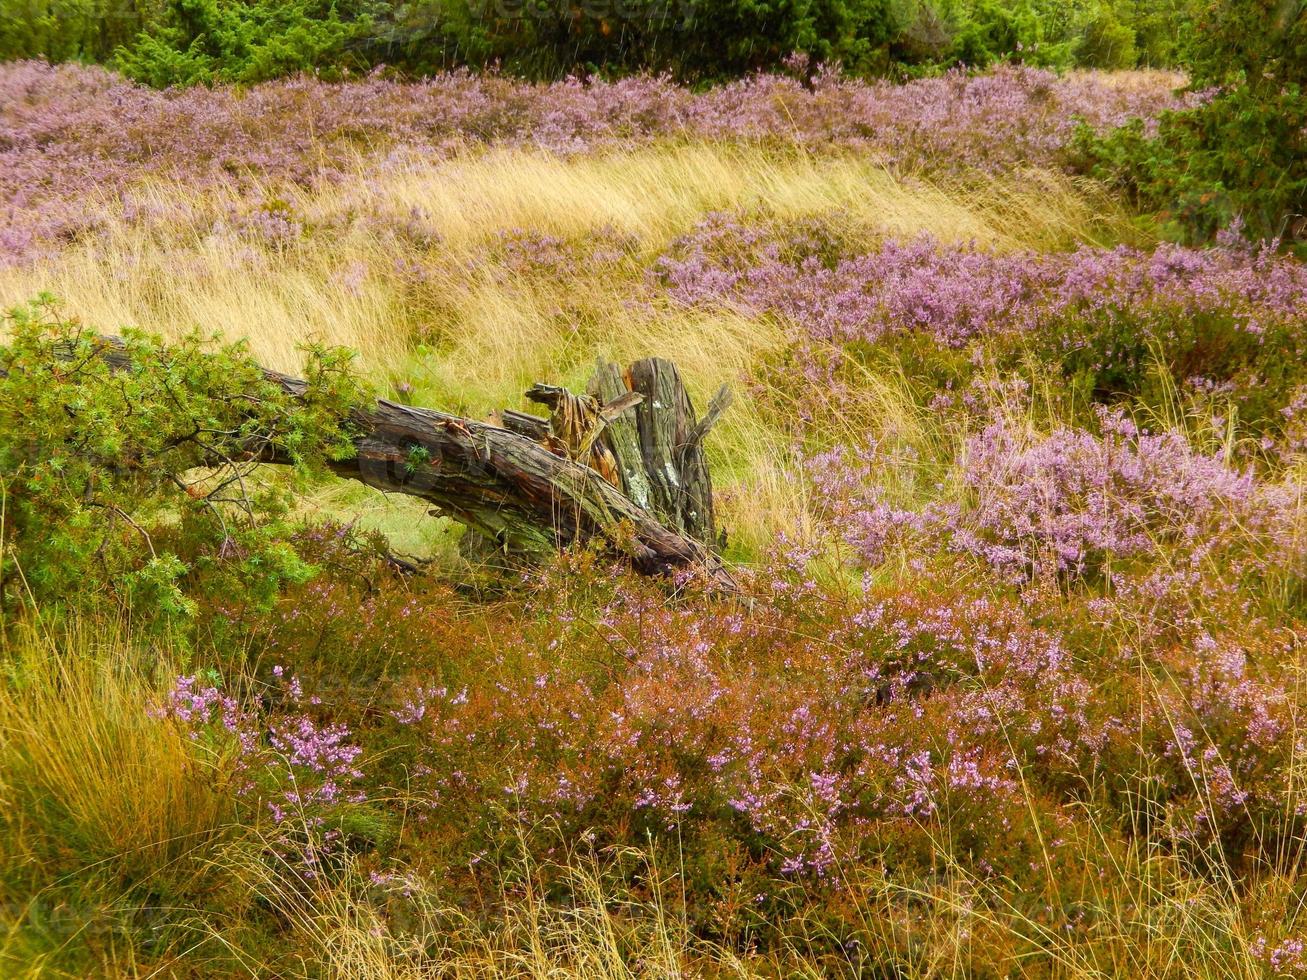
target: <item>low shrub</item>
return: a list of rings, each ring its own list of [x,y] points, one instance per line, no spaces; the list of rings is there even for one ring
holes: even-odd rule
[[[1299,243],[1307,236],[1307,63],[1307,6],[1299,0],[1214,0],[1204,8],[1191,49],[1192,86],[1210,89],[1210,98],[1201,106],[1163,115],[1154,131],[1137,121],[1105,137],[1083,130],[1078,141],[1080,167],[1128,193],[1140,209],[1157,212],[1164,229],[1185,240],[1205,243],[1234,222],[1252,238]]]
[[[751,610],[703,601],[669,602],[658,586],[613,576],[572,555],[534,579],[532,593],[447,618],[447,593],[410,593],[399,576],[375,579],[379,597],[406,595],[421,632],[391,634],[394,669],[360,689],[338,677],[303,689],[326,717],[349,718],[351,738],[366,751],[360,784],[372,799],[397,801],[407,818],[391,853],[440,878],[446,896],[474,897],[509,877],[525,849],[532,862],[554,861],[565,847],[596,853],[644,846],[677,871],[678,906],[697,935],[715,942],[779,948],[800,938],[830,952],[867,935],[861,885],[877,867],[909,889],[934,881],[984,881],[996,909],[1033,891],[1059,928],[1087,939],[1103,921],[1078,900],[1086,840],[1103,833],[1092,848],[1129,848],[1137,837],[1208,862],[1269,861],[1299,829],[1284,761],[1295,751],[1294,640],[1271,621],[1235,612],[1242,600],[1203,572],[1198,589],[1182,563],[1144,561],[1118,580],[1110,600],[1021,599],[946,585],[966,580],[950,571],[922,587],[824,588],[773,570],[756,579]],[[334,631],[338,611],[327,595],[302,586],[287,597],[301,629],[323,638],[313,657],[346,656],[352,640]],[[873,954],[888,963],[910,950],[879,934]],[[1042,943],[1036,930],[1015,943]],[[294,659],[303,644],[276,653]]]
[[[209,345],[194,336],[175,346],[134,330],[125,332],[116,365],[104,356],[106,344],[95,332],[62,317],[49,297],[9,313],[10,339],[0,349],[0,466],[4,501],[3,600],[6,608],[29,607],[54,616],[62,608],[104,605],[138,609],[141,623],[183,620],[193,614],[196,577],[257,602],[271,602],[283,582],[306,579],[311,570],[285,542],[286,492],[271,484],[250,481],[260,460],[278,457],[306,470],[352,451],[342,420],[360,396],[349,370],[350,355],[319,349],[311,351],[305,396],[293,397],[251,360],[243,345]]]
[[[129,77],[156,87],[222,82],[251,83],[307,71],[323,70],[337,75],[351,66],[350,44],[370,34],[371,23],[366,15],[342,14],[335,2],[308,0],[225,3],[214,0],[168,0],[164,12],[149,30],[115,51],[113,65]]]
[[[158,86],[254,81],[307,71],[333,77],[386,65],[414,77],[463,67],[494,68],[539,80],[587,74],[668,73],[689,82],[725,81],[757,70],[790,72],[811,83],[820,64],[840,64],[846,72],[864,76],[900,73],[925,76],[959,64],[978,69],[1004,60],[1060,69],[1074,65],[1107,68],[1179,64],[1181,36],[1197,0],[1081,4],[1060,0],[796,0],[773,4],[741,0],[640,0],[572,6],[555,0],[535,2],[470,0],[292,0],[124,0],[109,9],[90,0],[16,0],[0,12],[0,57],[112,62],[131,77]]]

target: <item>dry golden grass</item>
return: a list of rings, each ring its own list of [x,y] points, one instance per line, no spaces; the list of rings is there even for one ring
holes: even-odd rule
[[[354,346],[373,370],[392,366],[407,354],[415,316],[399,291],[394,261],[403,257],[438,275],[432,292],[453,291],[470,347],[483,352],[480,365],[537,350],[544,339],[560,340],[557,325],[542,325],[537,298],[505,290],[479,250],[507,229],[577,240],[602,232],[633,236],[640,251],[653,254],[712,211],[762,211],[779,221],[837,213],[843,226],[869,235],[931,235],[944,242],[972,241],[993,249],[1062,247],[1081,241],[1114,240],[1129,231],[1123,212],[1069,178],[1042,172],[954,188],[917,179],[898,179],[882,168],[852,156],[819,157],[723,144],[670,145],[568,159],[520,150],[491,151],[379,174],[360,161],[358,179],[315,191],[278,186],[263,193],[317,229],[357,213],[402,225],[415,211],[440,240],[427,252],[418,252],[366,230],[321,231],[284,249],[264,248],[214,230],[229,216],[252,208],[233,190],[186,196],[157,183],[133,192],[139,212],[159,211],[163,219],[130,223],[109,212],[105,237],[92,246],[71,246],[51,263],[0,271],[0,303],[13,304],[49,289],[73,312],[96,324],[132,324],[171,333],[195,327],[250,339],[255,353],[272,367],[294,367],[296,343],[311,338]],[[357,289],[341,283],[345,269],[362,270]],[[558,294],[568,294],[571,276],[554,283]],[[608,335],[621,338],[623,324],[617,323]],[[587,269],[575,273],[587,285]]]
[[[161,686],[141,668],[152,656],[116,638],[119,632],[110,626],[100,635],[79,628],[53,639],[34,633],[11,649],[10,680],[0,690],[0,809],[12,823],[0,846],[8,861],[20,859],[13,849],[49,856],[73,850],[93,865],[83,870],[94,875],[100,862],[109,873],[151,874],[161,872],[218,834],[229,808],[218,778],[227,760],[206,757],[176,724],[151,712],[162,697]]]
[[[1179,89],[1189,84],[1189,77],[1183,72],[1170,69],[1155,69],[1118,70],[1074,70],[1068,73],[1072,77],[1081,77],[1091,79],[1096,83],[1122,91],[1156,92],[1160,89]]]
[[[424,977],[530,980],[719,977],[900,975],[940,980],[989,975],[1067,980],[1255,980],[1268,974],[1255,952],[1256,917],[1279,907],[1301,887],[1297,881],[1271,872],[1239,890],[1221,860],[1201,874],[1176,854],[1137,839],[1122,844],[1111,816],[1091,817],[1082,823],[1085,835],[1058,843],[1078,854],[1092,871],[1071,885],[1050,874],[1045,892],[1015,896],[1003,879],[976,875],[971,856],[960,856],[944,828],[934,845],[939,871],[929,880],[912,880],[866,865],[837,871],[858,899],[851,909],[861,938],[840,952],[815,953],[803,936],[826,940],[821,923],[790,922],[793,938],[763,952],[737,953],[698,938],[676,911],[677,874],[659,869],[651,853],[628,849],[602,856],[570,854],[561,863],[544,869],[524,860],[511,876],[513,884],[476,909],[457,908],[441,897],[439,884],[413,873],[376,885],[356,866],[306,887],[291,869],[241,850],[223,868],[290,926],[288,939],[305,976],[394,980]],[[1066,932],[1038,910],[1042,904],[1078,911],[1095,926],[1090,932]],[[401,895],[406,914],[397,922],[387,912],[389,896]]]
[[[662,877],[646,855],[633,851],[601,861],[591,856],[544,870],[523,861],[511,891],[492,897],[493,908],[462,909],[441,898],[438,885],[414,875],[376,885],[353,864],[331,881],[322,880],[306,889],[292,870],[245,852],[226,868],[287,922],[306,976],[323,976],[348,980],[415,980],[437,976],[470,980],[563,980],[624,980],[719,976],[752,977],[764,972],[723,949],[695,938],[686,922],[672,913],[663,888],[675,887],[674,880]],[[640,898],[613,880],[611,868],[617,863],[638,868]],[[386,913],[387,893],[401,895],[407,913],[399,923]],[[556,890],[571,896],[565,903],[545,898],[547,876]]]
[[[418,401],[475,416],[520,403],[521,392],[537,379],[581,385],[598,355],[624,362],[655,354],[678,362],[699,405],[722,383],[734,383],[741,397],[711,442],[728,524],[745,550],[804,514],[804,480],[787,458],[788,436],[737,384],[787,341],[787,325],[730,311],[687,311],[662,301],[637,303],[650,259],[711,212],[740,211],[780,221],[831,215],[850,238],[928,234],[944,242],[972,241],[995,250],[1062,248],[1081,241],[1115,240],[1130,233],[1124,213],[1085,186],[1046,172],[955,187],[899,178],[863,158],[699,141],[568,158],[523,150],[498,150],[383,169],[359,160],[357,179],[314,191],[282,186],[264,188],[263,206],[297,217],[310,231],[289,244],[254,242],[221,228],[256,206],[230,189],[188,196],[161,184],[136,190],[137,211],[158,217],[130,222],[110,212],[100,241],[67,247],[56,259],[33,268],[0,270],[0,305],[8,306],[49,290],[86,323],[107,331],[128,323],[174,336],[191,329],[248,339],[255,356],[270,367],[294,371],[300,364],[297,346],[310,339],[357,349],[363,371],[383,384],[413,383]],[[582,245],[600,236],[621,241],[626,256],[613,265],[595,269],[583,262],[527,275],[507,263],[495,249],[505,231],[547,236]],[[390,233],[418,216],[430,242]],[[396,513],[382,525],[410,526],[404,508],[372,508]],[[860,424],[866,414],[849,410],[850,424]],[[887,406],[866,406],[881,418]]]
[[[230,782],[230,761],[199,748],[176,723],[153,713],[174,675],[172,669],[148,670],[158,654],[128,642],[125,624],[87,622],[50,637],[34,629],[11,634],[5,650],[6,674],[0,686],[0,913],[0,976],[142,976],[194,941],[177,898],[212,888],[210,857],[237,835]]]
[[[846,214],[851,223],[899,236],[929,233],[945,241],[974,240],[995,248],[1064,245],[1070,239],[1111,232],[1116,214],[1103,215],[1080,187],[1057,175],[1031,171],[1015,180],[960,189],[919,179],[902,180],[868,159],[854,155],[809,155],[797,150],[768,152],[750,144],[680,143],[571,158],[520,150],[492,151],[443,163],[423,165],[369,187],[351,185],[345,199],[369,203],[380,190],[388,206],[403,215],[416,207],[430,215],[451,248],[483,240],[488,229],[523,228],[571,238],[609,227],[634,236],[655,249],[711,211],[756,209],[761,206],[781,218],[797,218],[832,212]]]

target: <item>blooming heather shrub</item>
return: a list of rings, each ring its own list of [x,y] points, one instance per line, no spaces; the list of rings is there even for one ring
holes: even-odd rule
[[[1002,256],[970,247],[948,248],[926,238],[904,243],[889,239],[873,252],[848,255],[837,244],[821,240],[822,229],[774,230],[723,215],[712,216],[657,262],[658,281],[676,299],[686,304],[726,302],[754,313],[772,312],[790,318],[817,340],[874,344],[886,335],[923,331],[943,345],[960,345],[976,334],[1008,327],[1019,316],[1045,269],[1032,255]]]
[[[87,204],[88,191],[106,203],[144,177],[163,178],[196,189],[247,175],[304,183],[331,181],[353,172],[352,151],[361,151],[382,168],[402,166],[406,156],[430,157],[471,145],[516,145],[572,153],[680,136],[799,144],[815,152],[856,148],[900,169],[1009,171],[1016,166],[1057,166],[1078,117],[1101,129],[1178,104],[1166,90],[1119,89],[1087,77],[1064,79],[1032,69],[1004,69],[978,77],[958,73],[899,86],[822,77],[812,91],[790,78],[762,75],[698,94],[659,78],[532,86],[489,75],[446,74],[413,84],[375,78],[334,85],[302,77],[239,89],[221,87],[159,92],[135,85],[102,69],[19,61],[0,66],[0,204],[7,218],[0,228],[0,255],[11,261],[48,251],[55,243],[94,231],[103,211]]]
[[[1154,250],[1084,247],[1067,254],[1020,252],[1004,256],[970,246],[947,246],[923,237],[906,243],[890,238],[870,252],[851,250],[829,236],[830,219],[809,228],[775,228],[728,215],[713,215],[680,240],[656,263],[658,278],[676,300],[686,303],[734,302],[753,312],[773,312],[792,318],[817,339],[874,343],[887,334],[922,331],[944,345],[962,345],[973,337],[1015,330],[1044,330],[1052,325],[1089,334],[1114,325],[1120,333],[1152,326],[1162,341],[1183,319],[1201,317],[1214,324],[1223,321],[1254,338],[1275,328],[1299,326],[1307,303],[1307,269],[1300,263],[1239,245],[1203,250],[1163,244]]]
[[[952,858],[1014,902],[1024,890],[1042,891],[1047,875],[1078,881],[1091,811],[1105,807],[1115,847],[1137,834],[1162,847],[1269,854],[1298,831],[1284,762],[1296,750],[1295,666],[1302,653],[1292,634],[1239,606],[1245,600],[1213,586],[1192,617],[1134,621],[1150,600],[1178,609],[1167,589],[1193,594],[1192,583],[1129,579],[1134,592],[1094,607],[976,595],[943,585],[833,592],[774,571],[754,583],[754,607],[668,602],[661,591],[570,560],[536,580],[536,594],[446,618],[447,593],[408,598],[425,630],[395,635],[393,651],[405,668],[369,685],[368,705],[349,726],[372,762],[361,768],[370,797],[403,796],[408,816],[403,842],[441,866],[447,888],[469,892],[496,880],[507,840],[545,859],[560,839],[596,849],[651,840],[682,868],[687,915],[699,934],[734,943],[750,935],[770,943],[805,923],[851,937],[857,929],[856,875],[870,866],[885,866],[911,888],[935,875],[940,835],[950,837]],[[338,615],[327,595],[306,589],[288,598],[307,633]],[[1073,903],[1047,913],[1078,937],[1097,928]],[[320,654],[329,657],[353,641],[327,629]],[[378,596],[403,594],[402,582],[377,577]]]
[[[1174,379],[1192,379],[1204,387],[1224,387],[1245,422],[1261,433],[1279,426],[1278,413],[1289,393],[1302,381],[1307,303],[1307,266],[1265,248],[1254,250],[1227,240],[1222,248],[1194,249],[1163,245],[1150,254],[1123,249],[1101,252],[1081,250],[1050,294],[1049,313],[1035,334],[1049,356],[1060,359],[1065,373],[1084,382],[1097,397],[1147,393],[1150,372],[1158,361]]]
[[[974,674],[978,657],[969,650],[1019,650],[1024,669],[1039,674],[1062,660],[1052,637],[1013,641],[1003,626],[985,626],[988,605],[933,614],[909,603],[868,604],[821,644],[784,642],[781,627],[800,624],[772,607],[751,618],[736,612],[707,619],[690,610],[660,610],[655,595],[619,594],[602,619],[604,639],[619,656],[618,674],[578,672],[557,655],[566,641],[557,634],[533,672],[512,663],[523,650],[494,651],[488,674],[460,686],[415,687],[391,710],[397,742],[412,744],[429,775],[420,782],[431,809],[425,821],[445,821],[457,810],[469,826],[485,826],[499,806],[529,824],[545,818],[569,832],[609,834],[628,821],[636,833],[678,834],[707,874],[697,886],[712,887],[711,868],[736,858],[749,878],[767,870],[787,876],[832,876],[835,861],[856,852],[861,834],[907,818],[933,819],[944,807],[971,811],[973,834],[1003,832],[982,814],[1013,795],[1017,785],[994,752],[967,739],[948,750],[934,745],[911,705],[917,695]],[[781,662],[788,663],[790,682],[780,690],[768,679]],[[748,854],[774,854],[761,864]]]
[[[249,819],[257,825],[268,825],[265,838],[283,859],[294,860],[304,878],[313,878],[328,868],[328,860],[344,846],[359,843],[350,836],[377,830],[377,823],[360,805],[366,802],[358,760],[362,751],[344,725],[320,722],[321,699],[305,695],[299,679],[274,666],[274,682],[268,697],[273,706],[269,709],[252,708],[195,675],[181,675],[157,712],[184,725],[193,739],[207,745],[220,756],[231,756],[237,800],[250,810]]]
[[[794,324],[802,350],[799,368],[815,378],[827,373],[825,351],[832,344],[855,354],[892,343],[909,352],[916,342],[979,352],[1015,367],[1033,349],[1088,397],[1102,400],[1125,395],[1157,396],[1149,387],[1155,366],[1209,390],[1220,388],[1257,435],[1273,437],[1285,424],[1280,410],[1302,379],[1307,352],[1307,265],[1267,249],[1251,249],[1230,235],[1219,248],[1201,249],[1163,244],[1154,249],[1082,247],[1071,253],[995,253],[969,246],[947,246],[923,237],[907,243],[889,238],[871,249],[842,240],[829,220],[785,228],[730,215],[713,215],[657,259],[650,283],[685,305],[728,306],[755,315],[776,315]]]
[[[1238,470],[1224,456],[1198,453],[1180,432],[1151,433],[1140,429],[1119,410],[1098,409],[1098,432],[1060,425],[1044,436],[1009,418],[998,418],[967,439],[958,459],[961,504],[938,500],[919,511],[892,505],[876,482],[887,462],[875,445],[855,458],[841,448],[811,457],[809,465],[844,539],[868,566],[878,565],[895,545],[927,543],[978,558],[1002,577],[1018,583],[1033,578],[1095,580],[1130,567],[1135,559],[1160,556],[1192,567],[1217,558],[1232,573],[1299,566],[1304,558],[1302,521],[1295,490],[1257,480],[1250,467]]]
[[[969,441],[963,465],[963,482],[971,497],[967,514],[955,519],[951,545],[980,556],[997,570],[1011,574],[1052,574],[1081,578],[1097,575],[1130,558],[1178,547],[1190,562],[1222,552],[1237,543],[1270,560],[1283,559],[1295,548],[1295,515],[1293,503],[1220,457],[1200,454],[1177,431],[1154,434],[1141,431],[1123,413],[1100,412],[1101,435],[1062,427],[1033,440],[1012,422],[997,421]]]

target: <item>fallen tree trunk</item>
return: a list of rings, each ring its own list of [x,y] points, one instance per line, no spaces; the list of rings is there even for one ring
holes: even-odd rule
[[[537,439],[510,429],[429,409],[403,405],[382,399],[370,408],[354,410],[348,420],[353,433],[354,457],[326,464],[339,477],[357,480],[376,489],[418,497],[509,550],[536,554],[578,542],[595,541],[643,574],[662,575],[685,572],[702,574],[714,588],[735,593],[738,584],[707,543],[664,523],[587,465],[553,451]],[[293,396],[301,396],[308,386],[305,381],[265,369],[265,376]],[[113,365],[128,366],[121,340],[105,336],[101,355]],[[537,430],[549,422],[524,415]],[[289,460],[274,458],[263,461],[281,464]]]

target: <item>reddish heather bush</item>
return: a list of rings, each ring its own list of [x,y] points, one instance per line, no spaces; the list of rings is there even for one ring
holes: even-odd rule
[[[423,628],[387,636],[395,667],[366,687],[322,685],[320,717],[348,716],[365,761],[345,760],[375,799],[402,798],[408,816],[400,848],[458,888],[499,872],[504,848],[524,844],[546,859],[562,840],[597,847],[647,842],[675,851],[686,876],[687,914],[703,933],[730,940],[786,927],[795,915],[814,916],[837,934],[857,926],[848,888],[866,868],[885,867],[906,882],[929,879],[943,838],[955,860],[1001,889],[1039,892],[1048,875],[1080,875],[1084,857],[1063,842],[1085,839],[1091,811],[1107,806],[1122,831],[1198,852],[1223,846],[1234,860],[1273,852],[1299,822],[1286,763],[1298,747],[1294,672],[1300,651],[1293,636],[1210,587],[1187,621],[1172,593],[1194,592],[1184,577],[1128,576],[1114,598],[1025,602],[924,581],[918,589],[829,590],[775,571],[756,576],[752,606],[668,599],[663,590],[566,559],[514,602],[447,613],[452,593],[434,585],[412,592],[401,577],[375,572],[374,609],[403,610]],[[334,630],[340,594],[318,582],[287,597],[298,635],[322,637],[309,654],[302,643],[281,644],[289,668],[350,655],[354,637]],[[326,535],[323,567],[360,567]],[[1068,928],[1094,928],[1069,907],[1050,913]],[[1149,602],[1176,612],[1153,630]]]

